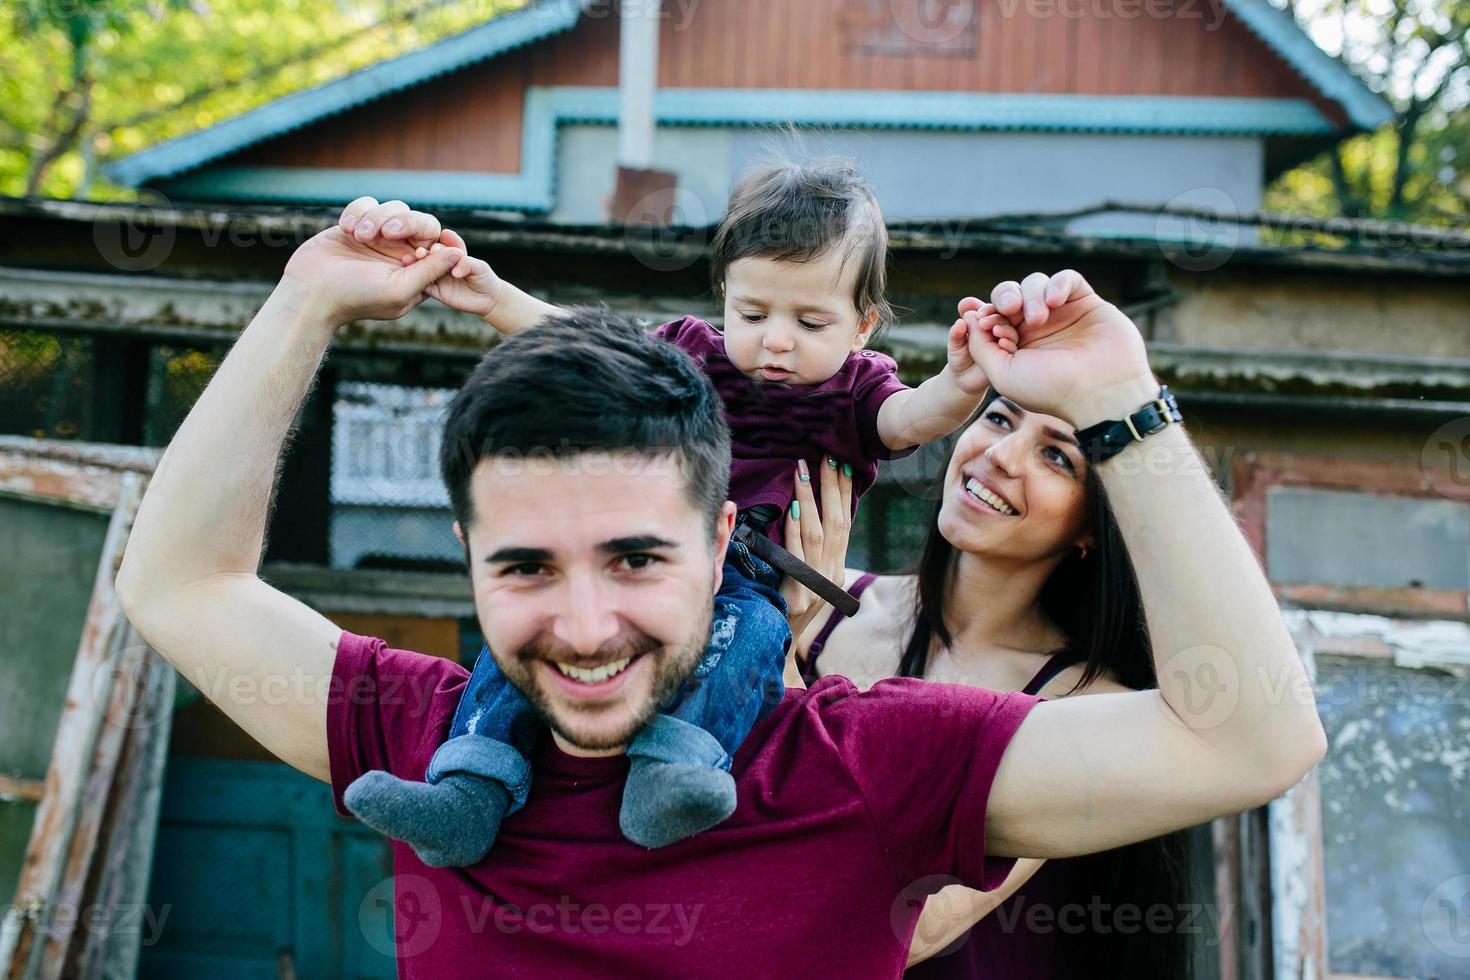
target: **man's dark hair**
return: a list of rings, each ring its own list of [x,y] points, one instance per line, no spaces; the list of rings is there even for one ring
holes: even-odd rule
[[[482,459],[495,456],[567,456],[588,450],[625,451],[657,455],[671,453],[679,464],[692,504],[709,516],[711,534],[729,491],[730,436],[718,396],[709,380],[688,355],[605,310],[578,307],[503,341],[482,359],[448,408],[440,452],[441,471],[455,517],[466,530],[475,519],[470,491],[470,474]]]
[[[858,262],[852,301],[861,318],[876,312],[879,327],[892,320],[892,310],[886,299],[887,231],[874,193],[851,161],[827,160],[804,164],[783,164],[766,167],[741,180],[733,189],[727,210],[711,245],[711,277],[715,296],[723,297],[729,266],[740,259],[750,257],[805,262],[821,257],[834,248],[843,248],[842,262]]]

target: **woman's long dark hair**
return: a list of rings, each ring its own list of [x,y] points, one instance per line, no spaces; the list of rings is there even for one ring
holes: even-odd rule
[[[1176,980],[1189,974],[1190,948],[1180,920],[1191,900],[1188,876],[1189,832],[1183,831],[1101,853],[1067,860],[1066,902],[1101,902],[1135,909],[1136,931],[1057,932],[1056,975],[1070,979],[1097,976]],[[1158,687],[1139,589],[1129,555],[1100,480],[1091,471],[1087,475],[1087,505],[1095,541],[1085,558],[1075,551],[1062,561],[1041,588],[1041,610],[1066,634],[1068,659],[1084,666],[1073,692],[1106,675],[1135,691]],[[939,494],[916,570],[916,601],[913,631],[901,655],[899,676],[924,677],[932,650],[950,648],[954,637],[943,615],[960,553],[940,532],[938,520],[944,494]],[[1169,906],[1169,930],[1161,934],[1143,925],[1147,911],[1157,903]],[[975,417],[982,417],[997,394],[991,389]]]

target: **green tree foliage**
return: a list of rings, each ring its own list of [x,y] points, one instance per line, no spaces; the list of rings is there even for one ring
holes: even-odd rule
[[[77,0],[7,0],[0,8],[0,194],[62,197],[111,196],[117,192],[98,177],[99,164],[217,122],[297,90],[312,86],[460,32],[522,4],[522,0]]]
[[[1462,227],[1470,218],[1470,0],[1322,0],[1309,11],[1300,2],[1293,11],[1320,40],[1325,33],[1337,37],[1343,59],[1393,104],[1399,118],[1377,131],[1352,138],[1278,179],[1269,190],[1264,204],[1269,210],[1299,212],[1326,217],[1373,218]]]

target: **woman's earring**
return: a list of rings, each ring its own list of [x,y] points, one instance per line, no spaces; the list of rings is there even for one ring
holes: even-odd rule
[[[1079,546],[1079,560],[1084,560],[1088,557],[1089,549],[1085,543]]]

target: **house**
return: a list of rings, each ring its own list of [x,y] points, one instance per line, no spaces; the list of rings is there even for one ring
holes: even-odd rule
[[[1087,6],[1076,0],[981,3],[969,0],[670,0],[666,3],[544,0],[424,49],[293,95],[117,162],[105,171],[112,180],[179,200],[287,204],[344,202],[363,194],[427,206],[513,211],[561,225],[605,222],[618,154],[620,13],[637,6],[658,10],[652,161],[677,179],[676,223],[697,228],[717,222],[732,182],[745,168],[782,150],[768,127],[800,127],[802,154],[859,158],[890,221],[1079,211],[1111,200],[1156,205],[1174,202],[1256,211],[1269,179],[1346,135],[1373,129],[1392,118],[1390,107],[1266,0],[1119,0]],[[1080,232],[1148,229],[1137,217],[1091,215],[1072,224]]]
[[[1385,104],[1264,0],[1119,0],[1082,9],[1073,1],[665,0],[657,34],[657,88],[645,91],[652,155],[625,157],[619,14],[637,3],[544,1],[427,48],[116,162],[111,178],[153,192],[136,205],[0,200],[0,353],[23,350],[0,392],[4,431],[154,447],[164,443],[295,247],[359,193],[433,207],[506,277],[560,303],[598,301],[650,323],[693,311],[718,322],[704,249],[734,174],[775,151],[856,156],[874,181],[892,225],[892,291],[902,319],[884,341],[912,381],[937,368],[955,298],[1036,269],[1076,268],[1133,316],[1286,608],[1288,622],[1313,668],[1333,749],[1320,771],[1270,807],[1216,823],[1196,834],[1199,978],[1456,975],[1464,958],[1466,771],[1470,637],[1470,235],[1363,221],[1326,226],[1256,212],[1266,180],[1316,150],[1389,119]],[[481,321],[428,303],[400,321],[345,326],[306,409],[284,472],[263,574],[345,626],[404,646],[468,660],[480,641],[428,449],[441,401],[496,338]],[[328,812],[323,788],[276,764],[197,696],[175,710],[152,899],[174,915],[141,962],[148,976],[277,972],[283,956],[303,975],[390,975],[392,885],[381,842]],[[926,451],[888,468],[858,516],[851,563],[894,570],[911,561],[930,509],[923,478],[943,453]],[[619,165],[659,168],[646,214],[623,196]],[[1335,245],[1272,245],[1294,227],[1337,235]]]

